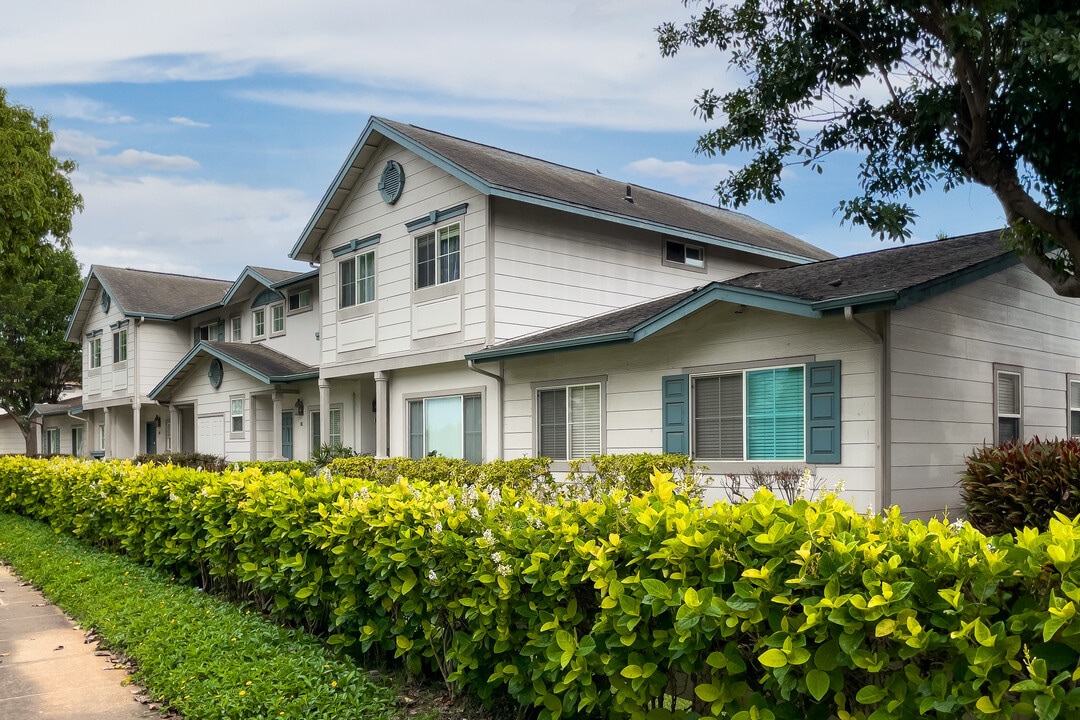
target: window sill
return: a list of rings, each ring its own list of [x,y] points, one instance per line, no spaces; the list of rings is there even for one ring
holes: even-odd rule
[[[337,309],[336,321],[348,320],[357,318],[370,316],[375,313],[375,300]]]

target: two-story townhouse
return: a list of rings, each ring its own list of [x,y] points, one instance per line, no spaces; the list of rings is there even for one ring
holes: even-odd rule
[[[332,409],[321,416],[321,437],[332,436],[364,453],[418,457],[433,453],[479,461],[504,456],[503,383],[499,373],[475,367],[464,356],[504,340],[581,319],[688,288],[758,270],[829,258],[830,254],[744,215],[394,121],[374,118],[367,125],[290,254],[292,258],[319,264],[322,330],[318,405]],[[545,402],[563,402],[588,414],[600,413],[602,401],[594,384],[575,376],[546,389]],[[575,451],[602,451],[602,444],[591,442]],[[542,442],[530,450],[551,454]]]
[[[87,451],[97,457],[130,457],[142,453],[205,451],[235,459],[283,457],[292,454],[288,434],[280,436],[287,419],[300,414],[302,403],[291,404],[287,411],[281,408],[286,394],[292,403],[300,398],[295,384],[307,380],[315,388],[319,328],[316,316],[317,288],[316,273],[247,267],[234,282],[104,266],[92,266],[68,330],[68,340],[84,342],[82,413],[88,433]]]

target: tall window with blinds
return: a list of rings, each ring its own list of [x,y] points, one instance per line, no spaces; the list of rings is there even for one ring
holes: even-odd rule
[[[996,369],[995,374],[995,408],[996,419],[995,428],[996,432],[995,443],[1002,444],[1022,440],[1022,424],[1022,374],[1017,370]]]
[[[1080,437],[1080,379],[1069,375],[1068,386],[1068,401],[1069,415],[1068,420],[1070,437]]]
[[[539,389],[537,394],[538,452],[540,456],[556,460],[579,459],[602,453],[601,388],[599,383]]]

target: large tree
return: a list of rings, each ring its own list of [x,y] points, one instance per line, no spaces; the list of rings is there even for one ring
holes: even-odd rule
[[[40,264],[22,266],[0,276],[0,407],[13,416],[23,432],[28,453],[36,452],[34,439],[27,416],[36,403],[57,403],[66,384],[79,382],[81,377],[81,345],[66,340],[67,327],[82,289],[80,268],[71,250],[46,245],[38,249]]]
[[[30,266],[39,267],[47,259],[46,246],[68,249],[73,213],[82,208],[82,197],[75,192],[69,177],[76,167],[72,160],[60,161],[52,155],[53,136],[47,117],[39,117],[28,107],[8,104],[5,90],[0,87],[0,277],[8,276],[21,267]]]
[[[938,184],[947,189],[968,182],[985,185],[998,197],[1012,231],[1009,235],[1027,265],[1059,294],[1080,298],[1080,5],[1074,0],[1027,2],[1016,0],[735,0],[723,3],[707,2],[688,22],[663,24],[657,30],[662,53],[671,56],[684,47],[715,47],[725,56],[738,88],[723,93],[708,88],[695,100],[696,112],[716,125],[699,139],[698,150],[709,155],[738,150],[752,153],[752,159],[718,186],[720,202],[740,206],[753,199],[778,200],[783,196],[780,180],[785,167],[799,163],[820,172],[823,160],[834,151],[853,150],[862,155],[859,194],[838,203],[844,220],[865,225],[881,238],[909,238],[915,213],[906,200]]]

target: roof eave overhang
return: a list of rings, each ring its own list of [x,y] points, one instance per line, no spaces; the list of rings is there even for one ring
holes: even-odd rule
[[[514,200],[532,205],[550,208],[586,217],[612,222],[626,226],[653,231],[679,238],[759,256],[767,257],[797,264],[805,264],[819,261],[820,259],[767,248],[718,236],[660,223],[587,207],[514,189],[497,186],[489,186],[487,192],[491,196]]]

